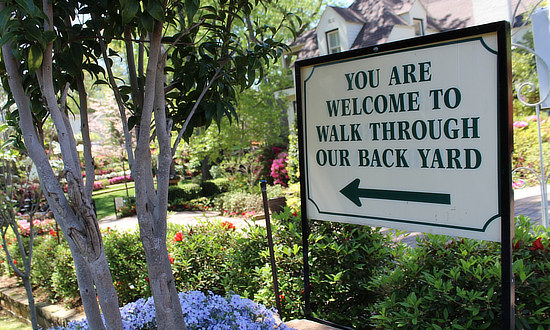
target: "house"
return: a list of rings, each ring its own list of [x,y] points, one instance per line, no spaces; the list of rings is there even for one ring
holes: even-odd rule
[[[355,0],[348,8],[328,6],[322,15],[316,28],[308,31],[303,34],[290,46],[291,50],[285,57],[285,64],[290,65],[293,61],[325,55],[399,40],[503,20],[513,22],[513,41],[521,40],[528,28],[525,24],[531,12],[540,1],[534,0]],[[294,87],[280,92],[294,104],[295,99]],[[290,124],[295,122],[295,104],[288,112]]]

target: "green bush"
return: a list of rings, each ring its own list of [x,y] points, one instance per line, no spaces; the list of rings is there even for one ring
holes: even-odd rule
[[[58,242],[56,237],[50,236],[40,240],[36,241],[33,251],[33,260],[31,281],[34,286],[39,287],[47,292],[53,292],[52,271],[54,269],[56,260],[56,252],[58,248]],[[62,244],[64,244],[68,250],[68,247],[65,240],[62,240]],[[51,298],[54,298],[52,294]]]
[[[51,278],[53,297],[58,301],[63,301],[72,307],[78,303],[80,296],[79,288],[77,282],[73,259],[70,251],[66,243],[57,245],[55,252],[55,257],[52,270],[51,268]]]
[[[209,181],[213,183],[218,187],[219,193],[223,193],[229,191],[231,184],[228,178],[220,177],[222,178],[216,178]]]
[[[521,167],[528,167],[540,174],[540,160],[538,140],[538,130],[536,118],[535,116],[521,118],[514,123],[514,151],[512,157],[512,164],[514,169]],[[543,152],[544,159],[550,159],[550,120],[547,115],[541,113],[541,132]],[[514,182],[519,185],[524,182],[528,185],[536,185],[540,183],[532,172],[527,170],[520,170],[514,174]],[[546,164],[545,168],[546,174],[550,169],[550,167]]]
[[[517,217],[518,223],[516,227],[515,240],[515,248],[513,256],[516,292],[516,323],[521,327],[525,329],[531,329],[550,328],[550,228],[545,228],[540,225],[534,227],[530,219],[524,216]]]
[[[416,248],[393,243],[393,237],[371,227],[322,221],[311,221],[309,247],[312,312],[314,316],[359,329],[373,328],[390,329],[401,327],[409,329],[472,328],[498,328],[501,321],[500,290],[500,247],[498,243],[429,235],[419,240]],[[234,293],[274,307],[271,272],[265,227],[254,225],[238,230],[229,222],[207,222],[194,227],[169,225],[168,246],[177,288],[181,290],[209,290],[217,294]],[[540,227],[533,227],[528,218],[519,217],[517,221],[513,268],[516,280],[516,322],[520,328],[545,329],[550,328],[550,230]],[[304,317],[301,223],[300,215],[287,209],[274,217],[272,223],[283,319]],[[145,260],[138,233],[107,230],[104,234],[104,246],[121,304],[150,295]],[[77,301],[78,293],[72,260],[66,242],[58,244],[53,236],[40,238],[34,252],[33,283],[44,288],[53,300]]]
[[[239,253],[237,243],[242,234],[226,222],[204,223],[198,226],[170,226],[168,235],[170,255],[173,259],[172,267],[178,291],[185,291],[192,290],[211,291],[216,294],[223,295],[231,291],[239,293],[237,282],[247,281],[238,272],[233,259]]]
[[[204,181],[200,183],[201,189],[201,196],[204,197],[210,197],[216,195],[220,193],[220,190],[218,186],[214,182],[210,181]]]
[[[194,183],[186,183],[186,184],[174,186],[170,186],[168,192],[168,200],[170,203],[177,199],[189,201],[200,197],[201,189],[201,185]]]
[[[418,241],[418,247],[410,249],[398,259],[397,268],[388,267],[383,275],[370,284],[372,290],[379,294],[379,301],[373,305],[372,312],[374,314],[368,327],[384,329],[401,327],[413,329],[472,328],[478,329],[499,328],[501,324],[501,285],[500,244],[492,242],[464,239],[454,239],[448,236],[434,235],[427,235]],[[550,249],[546,248],[550,231],[539,229],[537,237],[530,233],[531,225],[526,218],[521,217],[517,226],[518,238],[516,242],[514,254],[514,271],[516,279],[516,322],[523,328],[548,328],[550,321]],[[534,250],[535,242],[539,237],[541,246]]]
[[[145,259],[145,255],[138,231],[118,231],[109,229],[103,233],[103,239],[105,252],[113,278],[114,285],[117,290],[120,304],[123,305],[143,297],[151,295],[150,288],[147,279],[147,267]]]
[[[311,221],[309,242],[310,262],[311,308],[314,316],[333,321],[343,325],[359,328],[365,325],[370,315],[367,310],[376,298],[367,284],[375,278],[376,270],[393,264],[395,256],[403,247],[392,242],[391,238],[383,234],[379,229],[363,226],[322,221]],[[284,212],[274,215],[273,227],[276,259],[278,270],[280,294],[282,299],[282,313],[285,319],[303,317],[304,294],[301,216],[292,212],[287,207]],[[268,305],[273,305],[272,280],[270,267],[267,261],[267,250],[263,251],[264,265],[257,271],[261,286],[259,293],[253,299]]]
[[[231,214],[242,214],[248,212],[254,211],[259,212],[263,210],[262,197],[258,194],[252,194],[242,191],[235,191],[222,194],[215,199],[215,204],[217,209],[222,211],[226,211]]]

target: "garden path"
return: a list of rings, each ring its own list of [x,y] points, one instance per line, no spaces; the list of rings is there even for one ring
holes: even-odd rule
[[[265,225],[265,221],[261,218],[256,221],[246,220],[240,217],[228,217],[220,215],[214,211],[186,211],[182,212],[169,212],[168,217],[168,223],[196,225],[201,222],[217,219],[224,221],[228,221],[232,223],[238,228],[242,228],[247,226],[247,222],[259,225]],[[513,192],[515,201],[514,206],[516,216],[522,214],[529,217],[540,225],[542,220],[541,206],[540,187],[530,187],[532,188],[517,189]],[[113,215],[104,218],[99,221],[100,228],[105,228],[109,227],[114,229],[125,230],[138,228],[137,216],[126,217],[118,219]],[[408,244],[416,242],[416,236],[420,233],[411,233],[408,237],[402,240]]]
[[[235,225],[236,228],[242,228],[247,226],[247,222],[244,218],[236,217],[228,217],[219,215],[219,212],[211,211],[185,211],[181,212],[168,212],[168,223],[181,224],[196,225],[202,222],[214,220],[228,221]],[[138,221],[136,216],[125,217],[118,219],[114,216],[109,216],[99,220],[99,225],[102,229],[110,227],[111,229],[124,230],[138,229]],[[258,226],[259,225],[265,224],[265,221],[261,220],[257,221]],[[251,223],[254,221],[247,221]]]

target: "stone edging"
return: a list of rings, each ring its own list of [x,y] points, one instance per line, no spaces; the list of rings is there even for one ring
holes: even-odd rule
[[[57,305],[46,303],[48,302],[37,302],[36,304],[38,323],[40,327],[48,328],[56,325],[65,324],[69,321],[85,317],[84,313],[74,309],[73,310],[69,310]],[[1,284],[0,289],[0,305],[6,310],[30,324],[30,313],[26,293],[24,288],[20,286],[5,287]],[[5,283],[6,278],[2,278],[2,283]]]

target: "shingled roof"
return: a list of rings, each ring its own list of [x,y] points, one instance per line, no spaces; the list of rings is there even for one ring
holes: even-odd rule
[[[409,25],[399,15],[409,12],[416,1],[420,1],[427,12],[427,27],[439,31],[453,30],[473,25],[473,8],[472,1],[463,0],[355,0],[348,8],[332,7],[345,21],[364,24],[352,45],[351,49],[366,47],[386,42],[392,30],[395,25]],[[302,47],[298,52],[298,59],[314,57],[319,55],[317,40],[317,30],[313,29],[306,32],[295,41],[290,47]],[[538,0],[511,0],[512,10],[517,8],[516,16],[526,12],[533,8]]]

